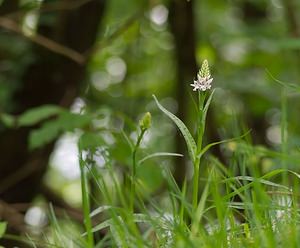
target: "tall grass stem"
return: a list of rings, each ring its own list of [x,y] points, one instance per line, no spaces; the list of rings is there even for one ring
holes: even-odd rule
[[[88,184],[88,179],[85,168],[85,162],[83,159],[82,155],[82,151],[80,149],[79,154],[79,160],[80,170],[81,182],[82,200],[84,219],[84,224],[86,229],[87,237],[87,248],[93,248],[94,246],[94,239],[92,229],[92,223],[90,215],[90,208]]]

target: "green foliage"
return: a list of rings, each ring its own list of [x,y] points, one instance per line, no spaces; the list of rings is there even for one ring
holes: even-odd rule
[[[22,114],[18,119],[17,124],[18,122],[18,126],[31,126],[37,124],[43,120],[44,120],[52,116],[60,114],[63,110],[63,109],[57,106],[53,105],[44,105],[39,107],[33,108],[31,109]]]
[[[79,149],[83,151],[84,150],[90,149],[93,151],[98,147],[104,146],[105,142],[101,136],[97,134],[90,132],[84,132],[80,137],[79,142],[78,140]]]
[[[192,112],[191,100],[185,101],[187,119],[181,120],[175,116],[180,86],[176,84],[177,55],[174,30],[170,29],[167,20],[161,24],[155,23],[155,17],[162,21],[164,12],[167,18],[175,18],[168,7],[173,1],[134,1],[109,0],[103,22],[104,30],[97,42],[100,47],[91,58],[87,68],[89,85],[82,94],[86,105],[84,114],[76,114],[57,106],[51,105],[40,106],[27,111],[19,116],[9,115],[15,111],[15,93],[23,87],[24,73],[31,61],[36,59],[28,42],[2,32],[0,39],[1,65],[0,90],[1,132],[5,128],[32,128],[28,142],[30,149],[36,149],[53,142],[66,132],[80,136],[78,141],[81,190],[83,211],[84,221],[66,218],[57,213],[54,207],[50,206],[49,225],[41,228],[43,233],[30,238],[33,247],[232,247],[299,247],[299,167],[300,158],[299,111],[299,39],[289,37],[298,30],[287,30],[286,25],[293,19],[287,19],[285,1],[193,1],[195,17],[195,33],[190,37],[195,37],[196,59],[199,63],[205,57],[213,64],[214,86],[220,86],[220,90],[199,94],[200,103],[196,104],[197,112]],[[53,1],[22,0],[20,4],[21,18],[16,18],[21,31],[44,11],[51,13],[61,6]],[[178,158],[184,155],[170,152],[175,150],[175,133],[172,125],[158,114],[160,109],[175,125],[183,136],[190,158]],[[187,178],[180,187],[173,176],[173,170],[178,159],[188,164]],[[211,74],[206,59],[198,73],[202,78]],[[53,19],[47,17],[43,20],[47,30]],[[184,78],[181,83],[188,87],[193,80]],[[0,238],[5,231],[5,224],[0,222]],[[155,104],[150,101],[151,94],[159,95],[160,101],[154,96]],[[39,7],[43,2],[49,2],[45,9]],[[148,112],[138,120],[137,113]],[[19,241],[24,238],[4,235]],[[208,106],[213,108],[209,116],[207,121]],[[34,38],[35,30],[31,30],[30,38]],[[177,69],[189,67],[188,62]],[[57,186],[59,195],[64,190]],[[195,64],[195,58],[191,58],[191,64]],[[69,162],[63,161],[61,167]],[[41,97],[48,92],[41,92]]]
[[[47,144],[54,140],[60,135],[64,132],[70,131],[71,132],[76,129],[88,127],[92,120],[92,116],[87,114],[77,114],[71,113],[67,111],[60,111],[60,113],[56,119],[45,122],[40,128],[34,130],[30,133],[29,142],[29,148],[34,149]]]
[[[6,231],[7,225],[7,223],[5,222],[0,222],[0,240],[2,238]]]
[[[12,128],[15,126],[15,118],[12,116],[8,114],[2,113],[0,115],[0,119],[3,124],[7,127]]]

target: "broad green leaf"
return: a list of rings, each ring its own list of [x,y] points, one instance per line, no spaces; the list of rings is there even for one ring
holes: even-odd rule
[[[34,149],[40,147],[49,143],[59,136],[61,129],[61,128],[59,124],[56,120],[52,120],[45,123],[41,128],[31,131],[30,135],[29,136],[29,149]]]
[[[15,127],[16,121],[15,117],[11,115],[5,113],[1,113],[0,116],[0,120],[6,127],[11,128]]]
[[[44,105],[39,107],[33,108],[31,109],[22,114],[18,119],[18,125],[21,126],[29,126],[34,125],[45,119],[46,119],[54,115],[58,114],[63,110],[61,107],[53,105]]]
[[[2,238],[5,233],[7,227],[7,223],[5,222],[0,222],[0,238]]]
[[[73,131],[74,129],[83,127],[87,126],[91,123],[92,119],[92,116],[87,114],[79,114],[71,113],[66,111],[59,115],[57,121],[63,131]]]
[[[195,160],[195,156],[197,148],[195,141],[192,136],[188,129],[182,121],[177,117],[166,109],[158,102],[157,98],[153,95],[153,97],[159,109],[165,114],[176,124],[183,136],[187,145],[188,150],[190,157],[193,161]]]
[[[93,150],[97,148],[98,147],[103,146],[104,143],[105,145],[105,142],[100,135],[94,133],[88,132],[84,132],[81,136],[78,142],[79,148],[81,150],[91,149]]]
[[[77,128],[81,128],[86,126],[92,121],[92,117],[89,115],[82,115],[66,112],[62,112],[57,119],[51,120],[43,124],[41,128],[34,130],[30,133],[29,140],[29,148],[32,149],[45,145],[56,139],[59,135],[63,133],[63,132],[72,131]]]

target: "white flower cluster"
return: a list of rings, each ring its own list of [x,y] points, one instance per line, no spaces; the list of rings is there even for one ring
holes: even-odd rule
[[[211,88],[211,84],[213,80],[211,77],[207,60],[204,60],[204,61],[197,75],[197,79],[196,81],[195,79],[193,84],[190,84],[193,88],[194,86],[193,91],[201,90],[199,91],[205,91]]]
[[[194,91],[198,90],[203,91],[205,91],[211,88],[211,84],[213,80],[213,78],[207,77],[203,77],[205,78],[200,77],[199,73],[197,76],[197,80],[194,80],[194,84],[189,84],[194,87],[193,90]]]

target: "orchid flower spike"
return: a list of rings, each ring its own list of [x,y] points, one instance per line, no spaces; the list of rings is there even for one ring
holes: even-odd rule
[[[202,64],[201,68],[197,74],[197,79],[196,81],[195,79],[193,84],[190,84],[193,88],[194,86],[193,91],[201,90],[199,91],[205,91],[211,88],[211,84],[213,80],[213,78],[211,78],[208,62],[207,60],[204,60]]]

